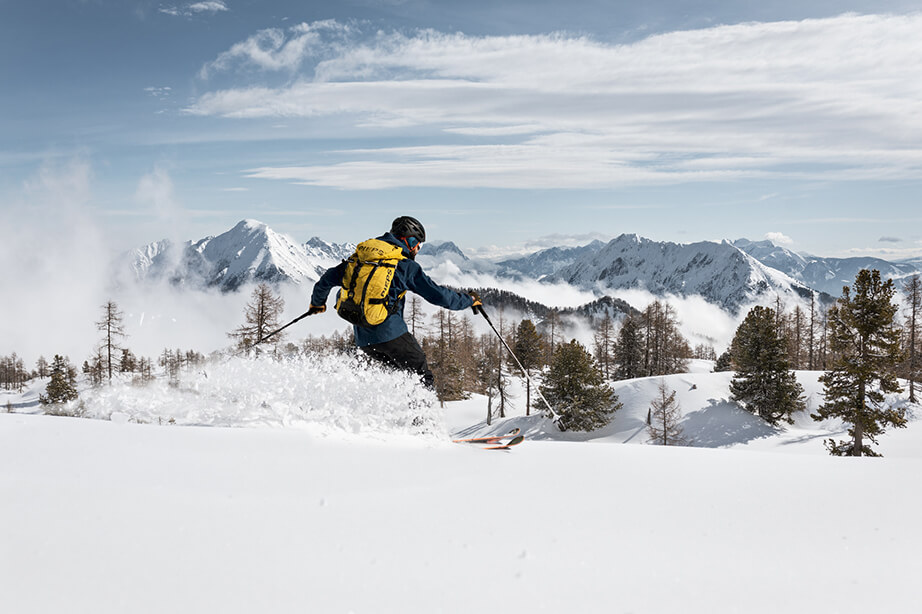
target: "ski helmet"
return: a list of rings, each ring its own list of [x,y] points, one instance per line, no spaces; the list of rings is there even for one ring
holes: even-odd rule
[[[401,216],[394,220],[390,231],[393,235],[399,238],[415,238],[421,243],[426,241],[426,236],[424,227],[417,219],[407,216]]]

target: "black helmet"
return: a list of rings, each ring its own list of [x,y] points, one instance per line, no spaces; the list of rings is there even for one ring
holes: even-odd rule
[[[407,216],[401,216],[394,220],[390,231],[393,235],[399,238],[407,238],[414,237],[421,243],[426,241],[426,236],[424,227],[417,219]]]

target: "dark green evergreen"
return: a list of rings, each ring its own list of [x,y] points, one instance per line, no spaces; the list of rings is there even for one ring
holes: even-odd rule
[[[77,399],[78,395],[76,388],[76,374],[74,369],[65,358],[59,355],[55,355],[51,368],[51,376],[46,388],[46,394],[39,396],[40,402],[45,405],[61,403]]]
[[[778,425],[782,420],[793,424],[792,413],[805,410],[805,401],[803,397],[803,388],[797,381],[788,358],[785,341],[779,329],[775,310],[757,305],[748,314],[738,329],[731,345],[731,355],[736,371],[730,385],[731,398],[748,411],[762,418],[772,425]]]
[[[882,283],[879,271],[861,270],[857,276],[852,291],[847,286],[843,288],[843,295],[829,313],[829,344],[834,358],[831,370],[819,379],[824,385],[826,401],[812,416],[815,420],[839,418],[849,424],[850,441],[827,440],[826,445],[831,454],[839,456],[880,456],[865,440],[877,445],[877,436],[884,432],[886,426],[905,427],[907,422],[904,410],[885,406],[885,394],[901,392],[895,373],[901,360],[900,331],[895,322],[898,307],[892,301],[895,292],[892,279]]]
[[[543,366],[544,350],[542,338],[531,319],[523,319],[516,329],[514,343],[514,352],[522,366],[528,373],[530,378],[534,370]],[[530,414],[531,400],[531,380],[526,377],[526,414]]]
[[[725,372],[733,370],[732,356],[729,350],[728,350],[721,354],[718,358],[715,364],[714,372]]]
[[[574,340],[569,343],[559,344],[555,350],[549,371],[541,388],[541,392],[550,404],[561,417],[569,430],[578,431],[591,431],[607,425],[611,420],[615,412],[622,407],[616,395],[605,381],[592,356],[581,344]]]
[[[615,359],[617,366],[614,377],[619,380],[636,378],[644,376],[644,340],[640,320],[634,316],[628,316],[624,321],[618,334],[618,338],[615,350]]]

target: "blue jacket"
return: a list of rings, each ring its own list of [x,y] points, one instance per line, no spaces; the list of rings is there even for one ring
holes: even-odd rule
[[[409,331],[403,316],[405,304],[405,298],[396,299],[404,291],[412,291],[430,303],[451,310],[462,310],[473,306],[473,300],[471,296],[440,286],[424,273],[420,265],[411,259],[409,249],[391,233],[385,233],[379,239],[402,248],[405,259],[398,263],[389,294],[389,302],[397,301],[395,312],[388,316],[381,324],[370,327],[354,326],[356,344],[360,347],[386,342],[398,338]],[[311,298],[311,305],[324,306],[333,287],[341,286],[346,266],[345,261],[335,267],[328,269],[314,286]]]

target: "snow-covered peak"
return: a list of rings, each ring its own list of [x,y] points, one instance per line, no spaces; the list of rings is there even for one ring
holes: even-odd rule
[[[786,275],[762,264],[741,250],[728,243],[702,242],[687,244],[654,241],[631,234],[624,234],[614,239],[596,252],[585,256],[551,276],[551,280],[565,282],[589,289],[600,287],[607,289],[643,288],[656,295],[673,294],[679,296],[699,295],[723,308],[734,311],[771,293],[784,297],[809,296],[810,290]]]
[[[739,239],[731,243],[763,264],[778,270],[798,281],[816,290],[835,296],[841,295],[842,286],[852,284],[861,269],[877,269],[884,278],[898,279],[918,272],[920,268],[919,263],[905,262],[891,262],[872,257],[836,258],[827,258],[801,255],[767,241],[756,242],[745,239]]]
[[[181,245],[176,245],[166,240],[153,243],[132,252],[128,255],[136,279],[167,279],[176,285],[218,287],[225,291],[232,291],[249,282],[291,282],[300,283],[316,281],[325,269],[338,264],[345,252],[351,253],[355,246],[326,244],[318,239],[308,244],[300,245],[289,237],[273,230],[266,224],[254,219],[244,219],[224,233]]]

